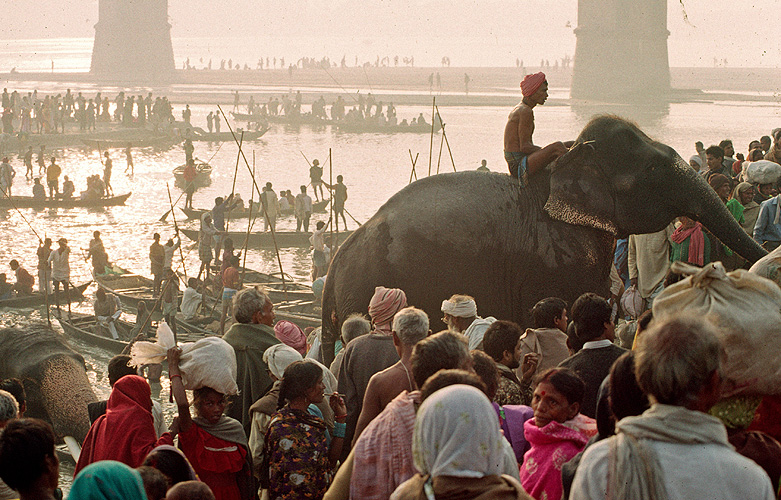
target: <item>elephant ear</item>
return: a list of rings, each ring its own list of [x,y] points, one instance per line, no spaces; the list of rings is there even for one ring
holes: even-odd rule
[[[610,169],[603,165],[604,157],[598,154],[593,143],[577,143],[570,152],[559,158],[553,166],[550,179],[550,192],[544,208],[550,217],[570,224],[591,227],[617,235],[618,231],[614,221],[616,201],[615,188],[607,173]]]

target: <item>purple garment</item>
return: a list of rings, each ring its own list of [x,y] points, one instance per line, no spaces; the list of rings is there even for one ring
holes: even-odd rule
[[[529,419],[533,418],[534,412],[531,407],[523,405],[510,405],[500,406],[494,402],[492,404],[499,418],[501,428],[505,437],[511,445],[515,454],[518,463],[522,463],[524,455],[530,448],[530,445],[526,439],[524,433],[524,423]]]

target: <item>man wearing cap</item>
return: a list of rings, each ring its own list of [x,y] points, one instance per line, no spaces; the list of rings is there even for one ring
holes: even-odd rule
[[[533,144],[532,136],[535,128],[533,108],[537,105],[543,105],[548,97],[548,84],[544,73],[540,72],[525,76],[521,84],[523,99],[510,113],[504,132],[504,156],[512,176],[518,179],[522,187],[526,185],[526,177],[535,173],[566,152],[572,143],[555,142],[543,148]]]
[[[407,306],[406,294],[400,289],[378,286],[371,300],[368,310],[373,326],[372,332],[355,339],[344,349],[342,368],[339,374],[339,392],[344,394],[347,410],[345,445],[343,449],[343,459],[349,453],[354,433],[363,404],[364,397],[370,378],[375,374],[399,362],[400,358],[394,344],[392,329],[392,322],[396,313]]]
[[[475,300],[471,296],[465,295],[453,295],[451,298],[442,302],[441,310],[444,314],[442,320],[448,327],[452,331],[463,334],[467,338],[469,345],[469,350],[478,349],[482,349],[483,339],[485,332],[492,323],[497,319],[493,317],[482,318],[477,315],[477,308]]]

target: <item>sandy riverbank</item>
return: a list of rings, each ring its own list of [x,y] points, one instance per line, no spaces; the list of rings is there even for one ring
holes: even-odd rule
[[[305,105],[323,94],[328,102],[340,95],[349,103],[354,102],[355,94],[372,92],[376,99],[400,105],[429,105],[435,94],[439,106],[506,106],[515,104],[520,96],[518,85],[524,74],[540,68],[488,68],[484,67],[456,68],[367,67],[361,68],[299,69],[292,70],[236,71],[176,70],[170,82],[151,85],[142,83],[130,84],[107,80],[98,80],[89,73],[28,73],[0,74],[0,78],[8,88],[31,89],[44,85],[55,90],[70,88],[104,89],[109,93],[122,89],[140,93],[150,90],[157,94],[166,94],[173,103],[208,104],[233,104],[232,92],[238,90],[243,95],[254,94],[257,100],[265,100],[270,96],[301,89]],[[672,101],[730,100],[753,100],[777,102],[781,93],[781,68],[671,68],[671,80],[674,90],[670,96]],[[553,91],[566,96],[572,80],[572,68],[544,68]],[[553,97],[548,104],[567,104],[570,100],[566,97]],[[469,94],[465,90],[464,76],[469,75]],[[428,79],[434,73],[434,91],[430,88]],[[441,90],[436,84],[437,72],[441,80]],[[703,95],[699,89],[705,89],[709,92]]]

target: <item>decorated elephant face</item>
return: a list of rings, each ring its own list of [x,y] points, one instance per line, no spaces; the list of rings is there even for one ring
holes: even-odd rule
[[[555,163],[550,177],[550,194],[545,206],[546,212],[552,217],[569,223],[591,227],[611,233],[616,237],[660,231],[678,216],[684,215],[701,222],[723,242],[752,263],[765,253],[742,230],[713,190],[681,158],[672,148],[652,140],[633,124],[614,116],[602,116],[594,119],[584,128],[574,148]]]

